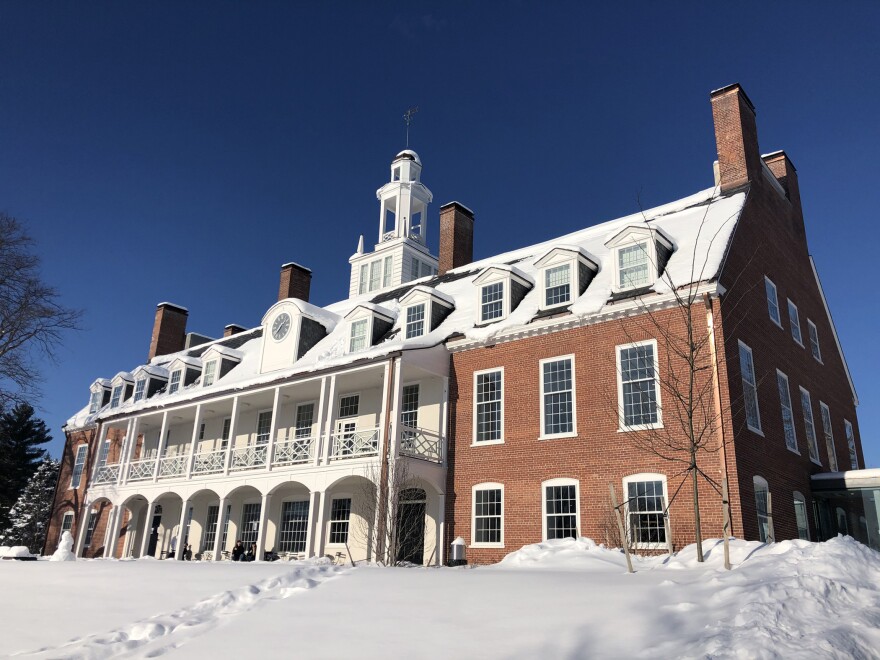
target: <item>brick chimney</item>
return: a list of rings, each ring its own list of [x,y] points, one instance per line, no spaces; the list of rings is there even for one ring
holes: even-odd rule
[[[291,262],[284,264],[281,268],[278,301],[288,298],[296,298],[308,302],[310,293],[311,271],[308,269],[296,263]]]
[[[164,355],[184,350],[188,312],[186,308],[167,302],[161,302],[157,307],[148,358],[148,362],[157,356]]]
[[[235,324],[229,324],[224,327],[223,337],[226,338],[245,331],[247,329],[242,326]]]
[[[784,151],[781,150],[762,157],[763,161],[776,179],[785,191],[787,197],[792,205],[800,209],[801,205],[797,173],[793,164]]]
[[[755,114],[755,108],[739,84],[735,83],[714,91],[710,95],[711,100],[719,165],[719,179],[722,193],[733,190],[749,182],[758,180],[761,170],[761,159],[758,144]]]
[[[473,259],[474,212],[460,203],[453,201],[440,207],[439,274],[443,274],[450,270],[470,263]]]

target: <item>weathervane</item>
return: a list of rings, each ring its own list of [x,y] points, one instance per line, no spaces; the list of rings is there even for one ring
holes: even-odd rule
[[[406,124],[406,148],[410,147],[409,146],[409,133],[410,125],[413,121],[413,117],[419,110],[418,106],[416,106],[408,109],[404,115],[403,118]]]

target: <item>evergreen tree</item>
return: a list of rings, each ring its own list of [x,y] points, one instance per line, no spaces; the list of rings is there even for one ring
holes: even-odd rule
[[[12,546],[19,545],[27,546],[32,553],[39,553],[42,549],[48,528],[53,503],[55,486],[59,471],[60,462],[50,458],[45,458],[28,481],[17,500],[8,513],[9,524],[0,534],[0,544]]]
[[[11,410],[0,414],[0,529],[5,529],[8,524],[7,512],[15,503],[42,460],[47,456],[47,451],[40,447],[51,441],[51,437],[44,422],[34,416],[34,408],[26,403],[20,403]]]

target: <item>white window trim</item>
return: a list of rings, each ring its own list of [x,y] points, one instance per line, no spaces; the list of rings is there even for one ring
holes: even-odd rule
[[[665,520],[669,522],[668,534],[671,538],[672,530],[671,518],[668,514],[669,500],[667,479],[666,475],[659,473],[639,473],[625,476],[622,481],[624,510],[624,521],[627,538],[631,540],[633,537],[630,525],[630,519],[628,489],[628,484],[632,482],[658,481],[662,481],[664,511],[666,511]],[[667,538],[664,543],[651,543],[635,542],[630,547],[641,550],[648,550],[667,549],[669,546],[670,538]]]
[[[113,409],[117,408],[123,405],[125,398],[125,383],[123,382],[112,387],[111,391],[110,408]],[[120,394],[119,399],[114,403],[115,395],[116,390],[119,390]]]
[[[544,310],[559,308],[572,305],[578,297],[578,292],[577,279],[579,272],[577,259],[569,259],[547,265],[541,269],[539,275],[540,279],[541,293],[540,304],[539,309]],[[546,300],[547,296],[547,289],[546,276],[548,271],[564,266],[569,266],[569,300],[552,304],[547,304]]]
[[[271,442],[272,424],[274,420],[272,416],[273,412],[273,408],[259,409],[256,414],[253,440],[249,442],[249,446],[268,446]],[[269,436],[266,442],[261,444],[257,442],[259,434],[259,427],[260,417],[266,413],[270,413]]]
[[[471,512],[471,542],[470,547],[477,548],[504,548],[504,522],[506,506],[505,498],[504,485],[500,483],[490,482],[486,482],[477,484],[472,487]],[[501,542],[476,542],[476,493],[483,490],[501,490],[501,496],[500,535]]]
[[[540,433],[537,439],[541,440],[576,437],[578,435],[577,418],[577,395],[576,362],[574,354],[569,354],[539,360],[538,371],[540,397],[539,401],[540,409]],[[572,415],[572,431],[568,432],[552,434],[545,434],[545,428],[544,384],[543,369],[544,363],[561,361],[561,360],[571,359],[571,379]]]
[[[780,413],[782,418],[783,428],[783,438],[786,448],[793,453],[800,455],[800,453],[797,442],[796,425],[793,412],[793,403],[791,399],[790,381],[785,373],[778,369],[776,369],[777,375],[777,393],[778,391],[778,380],[780,376],[785,380],[786,388],[788,393],[789,409],[791,417],[792,428],[792,432],[794,440],[794,448],[788,446],[788,444],[785,440],[785,418],[783,412],[784,406],[782,401],[780,398]]]
[[[103,391],[99,390],[90,391],[89,414],[94,414],[100,411],[102,407],[103,397]],[[96,406],[93,405],[93,400],[95,400]]]
[[[404,339],[413,339],[424,336],[430,332],[429,326],[430,320],[429,314],[431,310],[429,301],[423,301],[406,306],[403,311],[403,321]],[[420,306],[424,307],[422,322],[422,333],[413,335],[410,337],[408,332],[409,324],[408,320],[409,310]]]
[[[803,341],[802,331],[799,316],[799,311],[797,305],[787,298],[787,309],[789,316],[789,330],[795,343],[802,348],[805,348]],[[796,327],[798,336],[795,336],[794,331]],[[794,315],[792,315],[792,308],[794,311]]]
[[[631,432],[665,428],[663,424],[661,390],[659,375],[659,357],[656,338],[648,340],[615,346],[615,355],[618,401],[619,432]],[[622,373],[620,355],[622,350],[651,344],[654,350],[655,392],[657,411],[657,422],[649,424],[630,426],[625,425],[625,409],[624,405]]]
[[[745,372],[741,363],[740,366],[741,379],[743,383],[744,411],[746,418],[746,425],[749,430],[762,437],[765,437],[761,427],[760,407],[757,386],[757,380],[755,371],[753,351],[749,346],[742,341],[738,340],[739,347],[747,352],[751,360],[752,370],[755,382],[751,384],[754,388],[755,394],[755,406],[758,418],[758,428],[754,427],[749,423],[747,411],[745,407],[745,399],[746,393],[745,384],[746,380],[745,376]]]
[[[770,497],[770,490],[768,481],[759,475],[753,475],[753,487],[755,494],[754,500],[756,508],[755,513],[759,531],[759,541],[762,524],[757,507],[757,493],[760,487],[768,494],[768,505]],[[764,512],[764,517],[767,517],[768,524],[767,537],[764,543],[770,543],[775,541],[774,536],[775,532],[773,528],[769,523],[773,520],[769,510],[772,506],[768,506],[768,510]]]
[[[805,436],[808,444],[808,453],[812,462],[820,466],[822,465],[820,456],[818,440],[816,432],[815,418],[813,414],[811,397],[809,391],[800,385],[799,389],[801,394],[802,412],[805,430]],[[812,430],[812,437],[810,437],[809,428],[807,425],[807,415],[808,411]],[[803,409],[803,399],[805,395],[809,405],[809,409]],[[809,452],[811,448],[815,450],[816,459],[814,459],[811,452]]]
[[[82,479],[86,471],[85,467],[88,460],[88,443],[82,443],[77,445],[74,454],[74,460],[72,468],[70,484],[68,490],[78,489],[82,484]],[[80,453],[84,449],[82,468],[79,475],[78,482],[75,486],[73,483],[73,478]]]
[[[64,531],[69,531],[73,529],[74,517],[75,517],[73,511],[68,511],[63,514],[60,527],[58,527],[62,535]],[[70,520],[70,525],[65,530],[65,521]],[[60,544],[60,537],[59,542]]]
[[[357,420],[361,415],[361,408],[360,404],[361,395],[361,391],[356,391],[352,392],[340,393],[337,397],[335,412],[335,420]],[[357,395],[358,399],[358,414],[344,417],[340,415],[341,400],[348,397],[352,397]]]
[[[373,319],[372,315],[355,318],[350,321],[348,331],[348,340],[346,344],[346,354],[352,354],[361,352],[371,348],[372,326]],[[356,323],[363,322],[361,321],[366,321],[366,331],[364,337],[364,344],[363,348],[357,349],[352,349],[353,330]]]
[[[504,444],[505,430],[504,420],[505,412],[505,383],[504,366],[481,370],[474,372],[472,382],[473,388],[472,403],[472,447],[485,446]],[[501,405],[500,409],[501,425],[501,438],[496,440],[477,441],[477,424],[478,420],[477,407],[477,380],[479,375],[495,372],[501,371]]]
[[[179,368],[169,373],[168,388],[168,394],[172,395],[180,392],[183,390],[185,379],[185,368]],[[180,373],[180,378],[177,383],[177,388],[171,393],[171,388],[173,383],[174,373]]]
[[[806,539],[804,540],[810,541],[811,537],[809,521],[809,508],[807,505],[807,498],[799,491],[793,491],[792,498],[793,507],[795,511],[795,521],[797,527],[797,508],[795,502],[799,500],[804,504],[804,521],[806,525]]]
[[[352,517],[354,513],[356,499],[353,493],[345,492],[334,493],[330,496],[326,513],[327,518],[325,530],[326,547],[335,549],[340,548],[346,548],[346,542],[350,542],[352,534]],[[351,501],[347,523],[348,523],[348,529],[345,543],[335,543],[330,541],[332,525],[335,522],[344,522],[342,521],[332,521],[333,501],[342,499],[350,499]]]
[[[655,239],[651,236],[647,236],[642,237],[614,247],[612,251],[612,262],[614,270],[614,283],[612,289],[614,293],[620,293],[654,286],[658,278],[657,273],[657,252]],[[626,285],[622,283],[620,277],[621,271],[619,263],[619,254],[620,250],[634,247],[643,242],[647,244],[645,252],[648,270],[648,279],[644,284],[636,285]]]
[[[838,471],[838,462],[836,452],[836,447],[833,432],[833,424],[829,406],[820,399],[820,420],[822,424],[822,432],[825,443],[826,452],[829,462],[829,469],[834,472]],[[825,419],[827,415],[829,433],[826,433],[825,424]]]
[[[765,283],[765,298],[767,298],[767,302],[768,316],[772,322],[780,328],[784,330],[781,321],[781,310],[779,304],[778,290],[774,282],[770,278],[765,275],[764,277]],[[777,312],[778,319],[774,319],[770,312],[769,297],[766,296],[767,284],[769,284],[774,293],[774,300]]]
[[[852,424],[846,419],[844,419],[845,429],[845,438],[846,436],[848,454],[850,458],[851,469],[855,470],[859,469],[858,464],[858,454],[855,439],[854,430]],[[852,444],[852,448],[850,450],[850,444]]]
[[[502,278],[477,285],[477,317],[476,321],[477,325],[486,325],[499,322],[504,320],[509,316],[511,279],[509,278]],[[502,307],[502,311],[501,316],[483,321],[482,313],[483,309],[482,292],[484,288],[495,285],[500,283],[502,286],[502,297],[501,301]]]
[[[807,320],[808,330],[808,335],[811,347],[811,353],[816,361],[820,364],[824,364],[821,354],[821,346],[819,341],[818,330],[814,322],[808,318]],[[813,350],[814,345],[813,342],[813,336],[815,336],[815,353]]]
[[[290,428],[293,432],[291,436],[287,437],[289,441],[297,440],[296,436],[298,413],[300,407],[306,406],[311,404],[313,407],[312,418],[312,422],[310,426],[309,435],[299,439],[312,438],[316,437],[315,430],[316,426],[319,422],[317,415],[319,409],[317,400],[306,400],[306,401],[295,402],[293,412],[293,422]]]
[[[577,537],[581,536],[581,506],[579,480],[570,478],[553,478],[542,482],[541,486],[542,536],[543,541],[548,541],[547,508],[547,500],[546,493],[547,487],[560,486],[575,486],[576,516],[576,527]]]
[[[217,383],[218,379],[219,371],[219,359],[215,359],[213,360],[209,360],[204,366],[203,373],[203,380],[202,387],[209,387]],[[214,371],[212,375],[213,380],[210,383],[204,382],[204,377],[208,375],[208,367],[213,364],[214,366]]]

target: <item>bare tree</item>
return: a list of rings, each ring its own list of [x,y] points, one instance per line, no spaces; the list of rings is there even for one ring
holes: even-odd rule
[[[38,357],[54,358],[64,331],[77,328],[82,312],[60,305],[58,292],[42,280],[40,270],[40,258],[34,253],[35,243],[19,221],[0,211],[0,408],[36,396],[37,370],[34,365]]]

